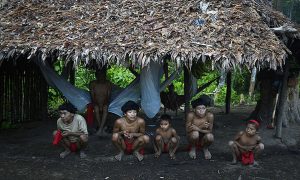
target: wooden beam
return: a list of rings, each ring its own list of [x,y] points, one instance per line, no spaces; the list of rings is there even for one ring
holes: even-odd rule
[[[190,78],[190,72],[186,66],[184,68],[184,90],[185,106],[185,118],[190,110],[189,99],[190,101],[190,85],[191,87]]]
[[[278,138],[281,138],[282,136],[282,126],[284,115],[284,109],[286,105],[287,96],[287,92],[288,86],[287,88],[287,83],[289,72],[289,61],[287,60],[285,65],[284,68],[284,75],[279,98],[279,102],[278,113],[276,125],[276,132],[275,136]]]
[[[226,106],[225,113],[228,114],[230,113],[231,97],[231,83],[232,73],[229,71],[227,74],[226,82],[227,84],[226,92],[225,105]]]

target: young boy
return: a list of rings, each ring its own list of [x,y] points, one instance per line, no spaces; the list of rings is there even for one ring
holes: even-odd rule
[[[229,142],[229,145],[231,148],[233,156],[232,164],[236,164],[237,160],[241,160],[243,165],[253,164],[257,164],[254,160],[254,156],[256,156],[258,152],[262,151],[264,148],[264,144],[261,143],[261,138],[258,134],[257,132],[259,125],[259,123],[255,120],[249,120],[247,124],[245,131],[242,131],[237,134],[234,140]]]
[[[210,104],[210,97],[206,95],[202,95],[197,99],[193,101],[192,102],[192,106],[194,110],[188,113],[186,120],[186,126],[187,138],[189,142],[189,154],[190,158],[195,159],[196,159],[196,150],[199,149],[203,149],[205,159],[209,160],[209,159],[213,158],[209,150],[210,145],[214,142],[214,136],[212,132],[213,130],[214,117],[213,113],[209,112],[207,108]]]
[[[137,116],[138,111],[139,109],[139,105],[132,101],[128,101],[122,106],[121,110],[123,111],[124,115],[124,116],[116,120],[114,125],[112,139],[113,144],[115,145],[119,152],[119,154],[115,156],[115,160],[121,161],[125,153],[129,154],[133,153],[134,157],[135,155],[140,162],[144,159],[143,152],[144,147],[149,141],[149,136],[145,135],[145,123],[144,119]]]
[[[175,153],[178,147],[180,137],[178,136],[175,129],[171,127],[170,123],[171,119],[170,115],[164,114],[160,116],[160,128],[159,126],[156,130],[156,135],[154,145],[155,153],[155,157],[158,158],[161,154],[163,152],[169,152],[170,157],[171,159],[175,159]]]

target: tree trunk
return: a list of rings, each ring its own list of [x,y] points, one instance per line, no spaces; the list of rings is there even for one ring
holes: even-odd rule
[[[282,81],[282,85],[280,93],[278,111],[278,115],[276,119],[276,137],[281,138],[282,136],[282,128],[283,124],[287,125],[287,119],[286,115],[287,107],[287,101],[286,103],[287,97],[287,82],[289,74],[289,63],[287,59],[286,62],[284,70],[284,76]]]
[[[254,91],[256,78],[257,69],[255,66],[252,70],[250,83],[249,92],[249,96],[252,97]]]
[[[297,72],[293,77],[289,77],[287,85],[288,86],[287,91],[287,97],[286,106],[284,107],[285,117],[286,117],[283,122],[284,127],[285,126],[288,126],[289,123],[293,123],[297,122],[300,123],[300,113],[299,115],[300,110],[299,91],[298,81],[299,73]]]
[[[257,102],[255,109],[250,116],[250,118],[259,120],[261,123],[270,124],[272,121],[272,114],[274,109],[274,105],[276,96],[279,87],[278,83],[277,86],[273,84],[276,84],[275,81],[278,81],[279,78],[274,71],[265,70],[261,70],[263,71],[258,72],[257,79],[258,83],[259,81],[260,98]]]

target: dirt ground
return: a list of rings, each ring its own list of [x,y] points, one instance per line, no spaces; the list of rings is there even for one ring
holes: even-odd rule
[[[186,149],[187,145],[183,118],[183,114],[181,111],[178,116],[174,117],[174,113],[170,112],[174,119],[172,123],[173,126],[181,137],[180,147],[176,155],[177,160],[170,160],[167,154],[163,154],[159,159],[155,159],[153,153],[153,149],[150,144],[146,148],[146,155],[144,161],[139,162],[131,155],[126,156],[122,162],[116,162],[113,157],[117,152],[110,141],[110,137],[104,138],[100,138],[94,135],[90,135],[89,146],[87,150],[88,157],[85,159],[80,159],[78,154],[72,154],[65,159],[60,159],[59,154],[62,149],[51,145],[52,137],[51,135],[56,126],[56,120],[46,120],[34,123],[24,124],[22,128],[9,130],[0,132],[0,179],[39,179],[120,179],[124,180],[141,179],[226,179],[230,180],[234,179],[239,180],[249,179],[253,180],[280,179],[297,179],[300,175],[299,168],[300,170],[300,158],[298,148],[298,140],[300,136],[300,126],[296,124],[292,125],[288,128],[284,128],[283,134],[284,138],[280,139],[274,138],[274,130],[266,129],[264,123],[259,131],[265,145],[265,150],[257,160],[259,165],[254,167],[244,166],[240,164],[236,165],[229,165],[232,157],[227,144],[234,136],[238,131],[244,129],[246,120],[253,108],[249,106],[234,107],[230,115],[225,115],[221,108],[216,108],[212,109],[215,115],[214,131],[215,137],[215,141],[210,149],[213,156],[212,160],[205,160],[202,152],[198,152],[196,161],[189,159]],[[146,120],[147,127],[146,130],[149,135],[153,134],[155,126],[157,123],[155,118]]]

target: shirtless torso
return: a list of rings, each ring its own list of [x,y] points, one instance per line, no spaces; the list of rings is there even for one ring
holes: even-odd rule
[[[190,142],[191,148],[189,154],[192,159],[196,159],[196,146],[199,145],[203,148],[205,159],[211,159],[211,155],[209,151],[208,152],[208,147],[211,145],[214,140],[213,134],[212,133],[214,117],[212,113],[208,112],[206,112],[203,114],[198,115],[196,112],[190,112],[187,117],[186,122],[186,129],[188,141]],[[204,107],[199,107],[202,108]]]
[[[233,141],[229,141],[229,146],[230,146],[232,151],[233,157],[232,163],[235,164],[237,163],[237,159],[240,159],[243,153],[252,152],[255,154],[253,155],[258,155],[256,154],[264,149],[264,145],[261,142],[261,138],[256,131],[256,129],[255,125],[251,124],[248,124],[246,130],[244,131],[240,131],[235,137]]]
[[[136,117],[135,120],[129,120],[126,116],[116,120],[113,130],[113,133],[112,140],[114,144],[120,152],[119,154],[114,157],[118,160],[121,161],[122,158],[124,154],[126,147],[126,143],[131,143],[132,145],[133,154],[137,157],[139,161],[143,160],[143,155],[139,153],[139,151],[145,144],[149,142],[149,138],[145,133],[145,120],[139,117]]]
[[[168,151],[171,159],[175,159],[175,153],[178,147],[179,143],[179,137],[177,134],[175,129],[171,127],[169,127],[166,129],[160,127],[156,129],[156,134],[154,146],[155,152],[155,157],[159,157],[160,156],[162,151]]]

